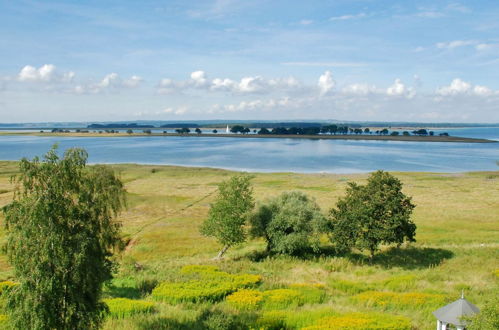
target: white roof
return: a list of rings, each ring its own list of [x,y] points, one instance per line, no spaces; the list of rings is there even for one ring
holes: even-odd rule
[[[479,313],[479,309],[474,305],[462,297],[461,298],[433,312],[434,316],[439,320],[443,322],[452,324],[458,326],[465,326],[466,322],[461,319],[464,317],[470,317],[478,313]]]

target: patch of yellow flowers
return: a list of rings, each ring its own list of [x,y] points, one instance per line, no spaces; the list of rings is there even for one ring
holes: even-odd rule
[[[192,279],[180,282],[165,282],[160,284],[151,292],[154,299],[160,300],[172,303],[209,301],[214,302],[222,299],[229,294],[236,291],[259,283],[262,279],[260,275],[248,274],[235,275],[220,271],[217,267],[213,266],[192,265],[183,267],[180,273],[190,276]]]
[[[114,298],[110,299],[104,299],[103,302],[108,306],[111,317],[120,318],[124,318],[132,315],[150,313],[154,311],[154,303],[142,300],[136,300],[124,298]]]
[[[365,313],[351,313],[338,316],[334,316],[323,318],[316,322],[314,325],[303,328],[307,330],[332,329],[347,329],[352,330],[369,329],[376,330],[374,329],[395,330],[411,330],[411,324],[409,319],[405,317],[385,314]]]

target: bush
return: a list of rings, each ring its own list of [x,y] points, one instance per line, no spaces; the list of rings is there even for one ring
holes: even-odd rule
[[[217,267],[211,266],[201,266],[195,265],[184,267],[180,272],[187,275],[192,275],[196,278],[182,282],[163,282],[152,291],[153,298],[172,303],[209,301],[214,302],[220,300],[229,294],[238,290],[255,284],[261,281],[261,276],[250,274],[235,275],[220,271]]]
[[[142,300],[135,300],[124,298],[114,298],[112,299],[103,299],[104,303],[108,306],[109,310],[109,316],[116,318],[123,318],[138,314],[152,313],[154,310],[154,303]]]
[[[226,330],[247,329],[248,327],[243,324],[237,317],[237,316],[232,314],[226,313],[217,309],[211,310],[206,310],[199,316],[198,321],[203,327],[203,329],[214,330]]]
[[[327,317],[321,319],[315,324],[311,326],[303,328],[308,330],[325,329],[365,329],[404,330],[411,330],[411,325],[410,320],[406,317],[383,314],[367,313],[351,313],[338,316]]]
[[[252,237],[263,237],[267,243],[267,251],[276,253],[287,254],[297,254],[302,253],[311,249],[318,252],[320,234],[326,231],[327,225],[325,218],[322,214],[320,209],[314,199],[301,192],[295,191],[293,192],[285,192],[276,198],[270,199],[261,205],[253,212],[249,218],[251,228],[250,232]]]
[[[440,294],[420,293],[415,292],[403,293],[390,292],[369,291],[356,295],[353,299],[368,306],[390,307],[399,308],[419,308],[423,306],[426,308],[437,308],[442,305],[445,304],[446,300],[445,296]]]

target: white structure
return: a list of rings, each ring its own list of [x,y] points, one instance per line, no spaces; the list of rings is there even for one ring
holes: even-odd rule
[[[229,134],[230,132],[229,126],[227,125],[226,129],[226,133]]]
[[[437,310],[433,314],[437,319],[437,330],[449,330],[448,325],[453,325],[458,330],[464,330],[466,327],[466,321],[462,319],[465,317],[470,317],[478,313],[479,313],[479,309],[474,305],[468,301],[464,297],[462,293],[461,298]]]

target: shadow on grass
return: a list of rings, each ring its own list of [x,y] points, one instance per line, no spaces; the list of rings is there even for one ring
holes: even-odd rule
[[[311,250],[305,250],[291,256],[303,260],[316,260],[320,258],[343,257],[357,264],[367,265],[371,264],[380,266],[386,268],[398,267],[410,270],[428,268],[438,266],[444,261],[453,257],[454,253],[448,250],[436,248],[426,248],[412,247],[400,248],[394,247],[375,255],[372,261],[367,255],[359,253],[347,253],[336,250],[333,246],[323,246],[317,251]],[[235,259],[236,260],[246,259],[255,262],[261,262],[273,258],[279,257],[281,255],[264,250],[254,251]]]
[[[288,256],[296,258],[302,260],[315,260],[321,258],[327,257],[331,257],[344,256],[344,254],[337,251],[334,247],[330,246],[323,246],[316,250],[311,249],[313,248],[303,249],[290,255],[287,254],[283,254],[265,250],[259,250],[253,251],[241,256],[234,259],[235,260],[241,260],[245,259],[249,260],[253,262],[261,262],[268,259],[277,257],[282,256]]]
[[[366,255],[353,253],[344,256],[357,263],[378,265],[385,268],[389,268],[398,267],[409,270],[428,268],[434,267],[439,265],[444,261],[453,257],[454,253],[448,250],[436,248],[420,248],[416,247],[398,248],[394,247],[380,253],[376,254],[371,262]]]

